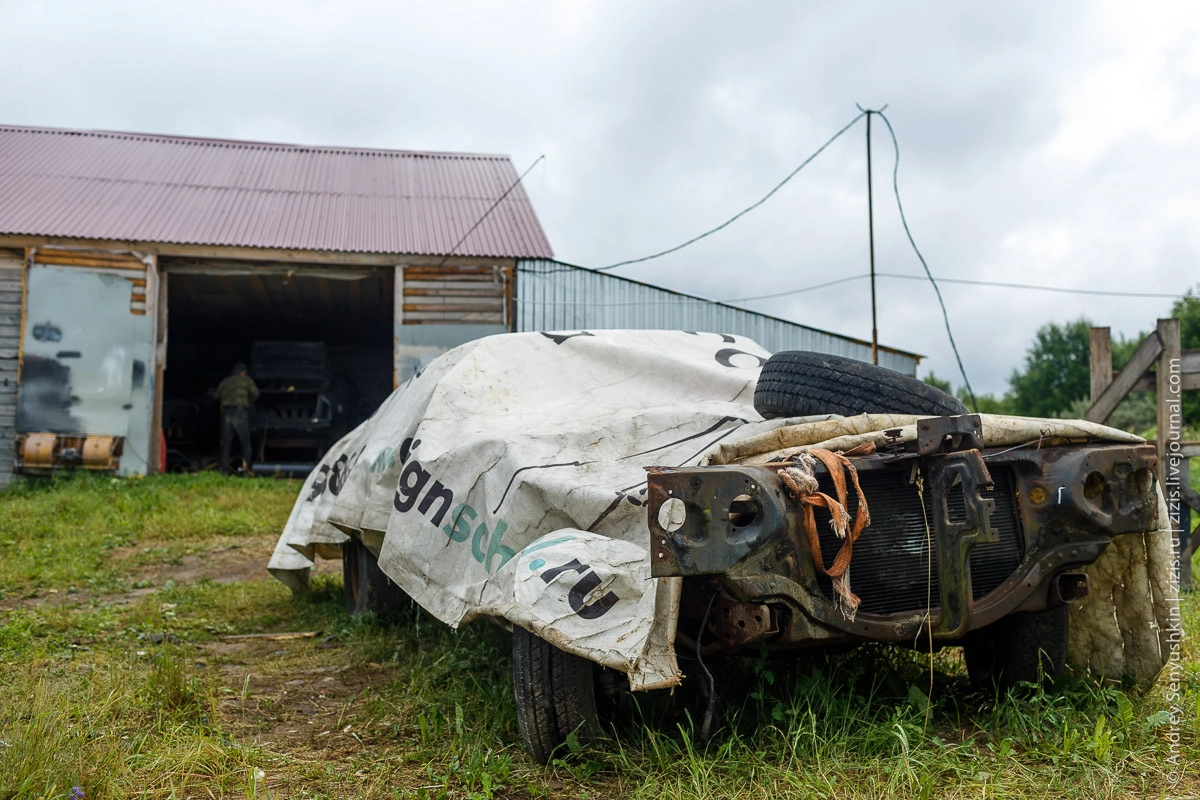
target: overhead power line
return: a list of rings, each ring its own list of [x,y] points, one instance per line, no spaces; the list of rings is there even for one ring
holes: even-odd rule
[[[679,251],[727,227],[742,217],[765,203],[804,168],[866,115],[865,111],[853,118],[819,148],[807,158],[764,196],[754,203],[719,225],[676,246],[647,256],[623,261],[597,268],[597,271],[606,271],[633,264],[644,262]]]
[[[1085,295],[1137,298],[1179,299],[1184,293],[1165,293],[1127,292],[1070,288],[1028,284],[936,277],[937,282],[1014,289]],[[750,297],[735,298],[721,301],[727,303],[741,303],[790,296],[871,277],[868,272],[801,288]],[[877,277],[897,279],[927,281],[927,276],[893,273],[876,273]]]
[[[898,174],[900,151],[897,138],[892,125],[883,111],[874,112],[885,122],[893,143],[895,154],[893,173],[893,188],[902,225],[911,246],[935,291],[942,314],[947,334],[962,376],[967,393],[971,400],[973,409],[978,412],[978,404],[964,367],[952,332],[948,315],[939,287],[913,237],[904,212],[898,185]]]
[[[456,252],[458,248],[499,205],[522,181],[527,174],[540,162],[546,157],[542,153],[530,165],[492,204],[480,217],[459,239],[438,264],[438,267],[444,266],[447,260]]]

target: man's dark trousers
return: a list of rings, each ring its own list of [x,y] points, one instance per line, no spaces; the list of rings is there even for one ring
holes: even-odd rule
[[[239,440],[241,449],[241,455],[245,468],[249,469],[251,461],[250,421],[249,408],[244,406],[227,406],[222,411],[221,442],[221,466],[222,472],[228,472],[231,456],[232,441],[235,434]]]

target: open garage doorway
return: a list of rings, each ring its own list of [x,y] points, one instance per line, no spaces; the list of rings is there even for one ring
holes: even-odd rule
[[[306,472],[335,441],[371,414],[393,389],[393,269],[220,264],[162,258],[160,263],[167,282],[167,355],[162,388],[162,414],[168,471],[189,471],[220,468],[220,409],[213,390],[238,362],[246,365],[261,392],[250,416],[254,471],[262,474]]]

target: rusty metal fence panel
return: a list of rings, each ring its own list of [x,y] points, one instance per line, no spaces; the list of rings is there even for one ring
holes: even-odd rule
[[[871,342],[854,339],[741,308],[656,287],[633,280],[551,260],[519,260],[515,296],[517,331],[603,329],[672,329],[745,335],[771,351],[806,350],[871,361]],[[880,348],[879,365],[915,377],[920,355]]]

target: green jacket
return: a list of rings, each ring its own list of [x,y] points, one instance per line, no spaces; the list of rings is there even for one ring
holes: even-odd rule
[[[228,376],[221,381],[216,390],[216,394],[222,408],[237,407],[248,407],[259,397],[259,391],[253,380],[247,375],[238,374]]]

